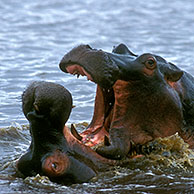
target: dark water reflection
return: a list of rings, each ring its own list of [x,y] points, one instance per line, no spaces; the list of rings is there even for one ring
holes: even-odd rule
[[[72,75],[66,75],[59,70],[58,64],[63,55],[73,47],[81,43],[86,43],[96,48],[100,48],[107,51],[111,51],[113,45],[116,45],[122,42],[128,45],[135,53],[150,52],[160,55],[194,75],[193,61],[194,45],[194,1],[190,0],[184,1],[180,0],[162,1],[158,0],[142,1],[113,0],[109,1],[97,0],[74,1],[66,0],[41,1],[35,0],[31,1],[13,0],[6,1],[0,0],[0,90],[0,128],[9,127],[5,132],[0,134],[0,169],[5,165],[9,165],[0,171],[0,193],[28,193],[29,191],[51,193],[57,192],[80,193],[102,193],[106,192],[121,193],[157,193],[165,191],[189,192],[194,192],[192,189],[194,183],[192,170],[187,172],[175,170],[175,172],[162,171],[158,171],[151,168],[146,169],[136,168],[133,170],[124,168],[119,170],[102,174],[95,180],[90,183],[78,185],[74,185],[71,187],[60,186],[49,183],[45,186],[32,181],[27,183],[20,179],[11,177],[14,172],[14,167],[8,162],[12,162],[16,159],[25,151],[29,144],[30,138],[27,130],[13,130],[8,126],[16,126],[28,123],[21,112],[21,94],[25,87],[33,80],[43,80],[50,81],[62,84],[72,92],[75,106],[72,114],[69,123],[75,122],[90,121],[92,115],[95,92],[95,85],[84,78],[75,79]]]

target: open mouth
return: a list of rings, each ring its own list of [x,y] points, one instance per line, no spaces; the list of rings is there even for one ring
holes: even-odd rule
[[[77,78],[79,78],[80,74],[82,76],[86,76],[88,80],[92,81],[93,82],[94,82],[92,77],[89,73],[88,74],[86,70],[85,72],[85,69],[79,65],[75,64],[71,65],[70,65],[66,67],[66,71],[71,74],[76,75],[77,75]]]
[[[113,86],[108,89],[104,88],[97,83],[97,87],[95,100],[94,111],[92,120],[88,126],[85,131],[84,131],[79,134],[74,127],[71,130],[72,134],[85,145],[90,147],[95,150],[102,146],[110,146],[112,142],[110,141],[111,137],[109,133],[111,129],[115,126],[119,128],[121,123],[120,122],[120,117],[122,117],[122,110],[123,106],[120,106],[120,102],[122,104],[123,100],[122,96],[128,95],[126,88],[126,82],[124,81],[118,80]],[[88,80],[93,81],[92,76],[84,70],[82,66],[75,64],[71,65],[67,65],[66,70],[69,74],[80,76],[78,75],[87,76]],[[130,143],[131,148],[127,156],[134,156],[138,153],[143,153],[141,146],[135,145],[132,140]]]
[[[86,145],[93,147],[103,143],[104,144],[108,144],[109,130],[112,121],[114,105],[115,103],[115,98],[114,91],[113,87],[112,87],[108,89],[103,88],[97,84],[97,88],[95,102],[94,113],[93,118],[90,124],[86,130],[80,134],[79,139],[80,140]],[[65,69],[67,73],[69,73],[73,75],[77,75],[78,79],[80,75],[82,76],[86,76],[88,80],[94,82],[92,75],[91,75],[81,66],[77,64],[70,64],[72,65],[67,65]]]

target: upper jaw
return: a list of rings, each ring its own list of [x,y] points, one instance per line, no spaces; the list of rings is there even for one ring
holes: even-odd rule
[[[94,50],[89,46],[87,45],[80,45],[80,46],[73,48],[70,52],[66,53],[60,62],[59,66],[61,70],[65,72],[66,73],[68,73],[67,68],[66,70],[67,66],[78,65],[82,66],[84,63],[84,58],[85,58],[84,56],[88,53]]]
[[[113,86],[119,75],[119,69],[117,65],[112,59],[112,57],[110,53],[99,50],[93,49],[90,47],[86,45],[82,45],[72,49],[69,53],[65,54],[59,65],[60,69],[64,72],[66,73],[70,73],[74,75],[77,74],[79,78],[79,75],[87,76],[88,80],[90,80],[94,82],[103,88],[107,88],[107,89]]]
[[[78,75],[77,76],[78,79],[80,75],[82,76],[86,76],[88,80],[89,80],[93,82],[94,82],[93,78],[92,77],[84,68],[79,65],[75,64],[71,64],[73,65],[68,65],[66,68],[66,72],[74,75]]]
[[[77,75],[77,77],[78,79],[80,75],[82,76],[86,76],[88,80],[94,82],[94,76],[92,76],[92,75],[85,66],[88,66],[86,65],[85,64],[85,55],[86,55],[94,50],[88,45],[81,45],[77,47],[76,47],[66,54],[64,56],[60,62],[59,66],[62,71],[66,73],[69,73],[73,75]]]

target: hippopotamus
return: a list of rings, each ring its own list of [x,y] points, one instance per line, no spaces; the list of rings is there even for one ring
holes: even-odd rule
[[[112,52],[106,52],[102,50],[93,49],[88,45],[81,45],[74,48],[66,54],[64,56],[59,64],[60,68],[63,72],[79,76],[86,76],[87,79],[97,84],[93,118],[87,129],[79,135],[79,139],[86,145],[91,146],[102,144],[96,147],[96,152],[106,158],[119,160],[130,154],[135,147],[139,151],[141,146],[159,137],[166,137],[177,133],[189,144],[190,148],[194,148],[194,80],[193,76],[179,68],[179,67],[159,56],[154,54],[148,53],[137,55],[130,51],[126,45],[121,44],[113,48]]]
[[[117,161],[106,159],[98,154],[89,147],[85,145],[75,137],[76,133],[72,125],[71,131],[65,124],[68,119],[72,109],[72,97],[69,91],[62,86],[54,83],[41,81],[32,82],[23,93],[22,98],[22,108],[25,116],[31,125],[29,126],[31,137],[32,137],[30,146],[25,154],[21,156],[16,165],[18,170],[23,177],[31,176],[35,176],[36,174],[45,175],[49,177],[51,181],[64,184],[80,183],[89,181],[92,177],[96,176],[97,172],[111,166],[116,165]]]

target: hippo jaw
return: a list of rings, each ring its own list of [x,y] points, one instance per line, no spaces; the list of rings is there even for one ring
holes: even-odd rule
[[[47,175],[52,181],[64,184],[80,183],[89,181],[93,177],[97,175],[97,171],[109,167],[107,166],[115,165],[115,161],[110,161],[102,157],[74,137],[69,129],[65,125],[66,122],[70,114],[72,107],[72,99],[70,93],[63,87],[57,84],[46,82],[33,82],[24,92],[22,96],[22,103],[23,111],[30,124],[30,134],[32,138],[30,147],[25,154],[21,156],[16,165],[19,172],[25,177],[30,176],[34,176],[38,173],[41,175]]]
[[[133,54],[124,46],[122,45],[117,47],[112,51],[115,53],[108,53],[104,52],[102,56],[106,55],[111,61],[110,66],[116,67],[115,74],[111,74],[113,82],[104,84],[94,77],[96,72],[103,82],[107,72],[103,73],[103,66],[107,68],[109,67],[105,62],[99,63],[100,59],[102,62],[104,58],[100,58],[97,51],[87,47],[90,51],[85,53],[85,47],[83,46],[78,47],[66,54],[60,63],[60,67],[64,72],[73,74],[76,73],[76,68],[82,67],[79,73],[82,71],[86,71],[91,77],[93,81],[97,84],[97,88],[93,118],[86,131],[81,133],[81,141],[85,144],[91,146],[104,142],[104,146],[98,147],[96,151],[103,156],[112,159],[119,159],[124,157],[131,153],[133,145],[142,145],[152,140],[157,137],[163,137],[174,134],[175,132],[179,131],[182,125],[182,111],[179,97],[174,89],[170,87],[168,82],[176,82],[181,78],[182,72],[173,69],[168,72],[160,67],[168,63],[158,56],[147,53],[139,56]],[[95,68],[95,58],[97,55],[97,67],[102,67],[93,72],[86,69],[89,65]],[[162,112],[167,111],[167,115],[159,114],[160,109]],[[167,102],[160,107],[159,103],[165,100]],[[145,107],[143,114],[140,104]],[[154,110],[156,112],[157,118],[155,118]],[[165,132],[165,125],[168,125]],[[82,74],[89,77],[86,73]],[[146,113],[149,112],[150,118]],[[174,112],[175,116],[171,113]],[[173,121],[170,120],[171,116]]]
[[[93,160],[97,160],[94,151],[89,148],[85,151],[86,147],[82,148],[84,145],[72,136],[67,127],[64,128],[64,132],[60,133],[56,132],[56,130],[49,125],[49,121],[42,116],[38,115],[38,120],[31,122],[31,127],[32,141],[31,145],[26,154],[25,154],[18,160],[17,164],[17,168],[24,177],[30,176],[34,176],[37,174],[44,175],[48,176],[51,181],[67,185],[74,183],[79,183],[88,182],[92,178],[97,175],[97,171],[98,167]],[[36,129],[43,130],[38,132]],[[36,125],[38,125],[38,129]]]
[[[121,44],[112,51],[115,53],[110,53],[99,50],[93,49],[87,45],[81,45],[73,49],[68,53],[64,56],[59,65],[60,68],[63,72],[72,74],[73,75],[77,75],[78,79],[80,75],[88,77],[87,79],[97,84],[97,88],[95,110],[97,109],[100,111],[94,113],[93,119],[88,128],[93,128],[94,126],[96,132],[95,139],[91,142],[86,139],[91,139],[84,135],[88,132],[81,134],[85,137],[80,138],[85,145],[92,146],[102,143],[106,137],[109,137],[108,129],[110,128],[110,121],[112,120],[114,103],[115,103],[115,93],[113,87],[116,81],[121,77],[121,79],[127,79],[128,75],[122,76],[126,69],[126,65],[125,60],[130,61],[134,60],[137,56],[127,49],[125,45]],[[124,51],[126,56],[121,55]]]
[[[35,150],[29,149],[27,153],[21,157],[17,163],[17,168],[20,173],[25,177],[30,176],[34,176],[37,174],[44,175],[48,176],[51,181],[67,185],[74,183],[79,183],[88,182],[92,178],[97,175],[97,169],[96,164],[91,162],[87,157],[82,156],[79,161],[75,156],[80,154],[76,154],[76,150],[72,151],[67,151],[68,145],[64,142],[67,140],[63,139],[63,143],[61,142],[60,146],[56,145],[51,145],[46,148],[46,145],[44,148],[44,152],[41,152],[38,148],[32,147]],[[61,145],[64,145],[63,148]]]
[[[77,76],[81,75],[83,76],[87,76],[88,80],[90,80],[98,84],[102,87],[105,88],[109,88],[116,82],[119,71],[118,67],[111,58],[108,53],[104,52],[100,50],[92,49],[90,46],[86,45],[81,45],[79,46],[75,48],[64,56],[59,65],[60,69],[66,73],[70,73],[74,75],[77,74]]]
[[[94,109],[99,111],[94,111],[94,115],[92,120],[86,131],[82,133],[80,138],[83,143],[89,146],[94,146],[103,142],[106,137],[106,144],[109,144],[107,137],[109,137],[109,130],[114,113],[115,97],[116,90],[118,90],[117,83],[118,80],[122,80],[130,82],[135,82],[140,80],[139,74],[133,73],[139,70],[136,61],[137,55],[133,54],[125,45],[121,44],[113,49],[113,53],[105,52],[101,50],[92,49],[89,45],[81,45],[73,49],[63,57],[59,65],[60,68],[63,72],[72,74],[73,75],[77,75],[78,79],[80,75],[88,77],[87,79],[97,84],[97,89],[96,94],[95,105]],[[135,70],[132,74],[128,69],[128,63],[132,64],[133,68]],[[91,135],[89,131],[89,137],[87,134],[90,129],[93,131]],[[149,58],[146,56],[150,54],[145,54],[144,58]],[[155,63],[155,57],[149,57],[153,59]]]
[[[96,176],[98,172],[108,168],[109,167],[117,164],[117,161],[111,160],[106,159],[99,155],[88,146],[83,144],[73,136],[71,130],[65,126],[63,130],[63,142],[58,145],[48,153],[42,157],[41,162],[41,170],[43,174],[49,177],[52,181],[63,184],[81,183],[88,182],[92,178]]]

